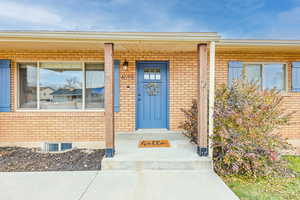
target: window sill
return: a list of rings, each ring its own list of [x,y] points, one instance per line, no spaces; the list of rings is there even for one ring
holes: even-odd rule
[[[66,110],[61,109],[57,110],[53,109],[49,110],[42,110],[26,109],[17,109],[16,112],[102,112],[106,111],[104,109],[86,110],[74,110],[64,109]]]

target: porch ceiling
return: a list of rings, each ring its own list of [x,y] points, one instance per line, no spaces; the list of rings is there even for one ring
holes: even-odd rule
[[[0,41],[0,50],[17,51],[77,51],[103,51],[104,43],[102,42],[38,42],[18,41],[14,41],[8,42]],[[151,41],[153,42],[148,41],[144,42],[145,41],[116,41],[118,42],[113,42],[115,51],[129,51],[138,52],[143,51],[141,52],[152,51],[196,51],[198,42],[163,42]]]

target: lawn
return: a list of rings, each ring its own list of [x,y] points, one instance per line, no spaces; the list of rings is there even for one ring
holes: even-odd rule
[[[287,156],[286,158],[289,162],[289,167],[294,170],[297,174],[296,178],[273,178],[247,179],[238,176],[222,177],[226,183],[235,193],[242,200],[295,200],[300,199],[300,156]]]

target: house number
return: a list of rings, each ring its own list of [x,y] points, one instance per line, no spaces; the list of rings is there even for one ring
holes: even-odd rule
[[[132,80],[134,78],[133,74],[121,74],[121,79],[124,80]]]

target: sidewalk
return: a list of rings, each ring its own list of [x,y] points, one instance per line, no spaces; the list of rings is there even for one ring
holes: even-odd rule
[[[152,171],[154,170],[140,172],[128,171],[114,171],[108,171],[72,172],[28,172],[0,173],[0,199],[3,200],[86,200],[176,200],[192,200],[197,199],[210,200],[234,200],[238,199],[216,174],[212,172],[187,170],[179,171],[174,170],[170,171]]]

